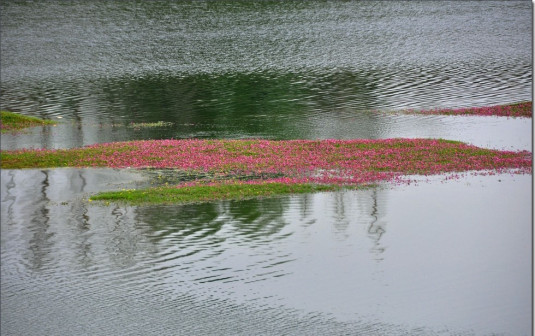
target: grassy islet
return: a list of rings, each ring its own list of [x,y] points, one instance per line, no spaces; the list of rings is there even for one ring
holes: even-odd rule
[[[50,124],[55,124],[56,122],[49,120],[44,120],[39,118],[28,116],[26,116],[16,113],[3,110],[0,112],[1,122],[0,126],[1,132],[10,132],[24,129],[25,128]]]

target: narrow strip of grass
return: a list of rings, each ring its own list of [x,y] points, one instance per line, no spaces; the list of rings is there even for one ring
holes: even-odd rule
[[[56,124],[56,122],[49,120],[44,120],[36,117],[26,116],[19,114],[7,111],[0,111],[0,115],[1,127],[0,125],[1,132],[7,132],[19,130],[30,127],[36,126],[40,126],[50,124]]]
[[[416,110],[406,110],[401,112],[408,114],[435,115],[473,116],[492,116],[515,117],[519,117],[532,118],[533,112],[532,101],[525,101],[511,104],[489,106],[464,108],[446,109]]]
[[[237,200],[260,197],[271,197],[279,195],[311,193],[315,192],[339,190],[342,186],[330,185],[306,184],[262,183],[257,184],[237,183],[230,184],[202,185],[175,187],[160,187],[137,190],[133,189],[100,193],[91,197],[89,201],[123,201],[130,204],[159,203],[171,203],[175,204],[205,202],[225,199],[226,200]]]
[[[156,122],[147,122],[137,123],[131,122],[128,126],[128,127],[136,129],[147,128],[166,127],[171,126],[175,123],[169,122],[160,121]]]

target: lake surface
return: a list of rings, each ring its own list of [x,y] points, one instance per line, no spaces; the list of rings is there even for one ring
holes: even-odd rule
[[[395,122],[371,111],[495,105],[531,99],[532,67],[531,2],[494,2],[350,2],[218,1],[168,2],[120,4],[94,0],[89,4],[74,2],[19,2],[5,1],[2,6],[1,82],[2,108],[50,119],[58,118],[78,125],[77,136],[62,146],[96,142],[107,133],[105,140],[197,137],[234,138],[255,137],[285,139],[292,138],[372,138],[380,136]],[[172,122],[173,126],[156,130],[128,128],[131,122]]]
[[[144,187],[155,184],[155,171],[70,169],[1,170],[1,335],[83,334],[102,335],[249,335],[253,334],[292,335],[530,335],[532,324],[532,175],[465,175],[461,178],[425,177],[409,185],[383,185],[364,190],[174,206],[134,206],[88,203],[89,194],[103,190]],[[395,113],[404,109],[483,106],[532,100],[532,5],[529,1],[365,2],[202,1],[182,2],[46,2],[2,1],[0,14],[1,108],[62,122],[56,126],[1,135],[1,148],[71,148],[95,143],[138,139],[195,138],[336,139],[414,137],[458,140],[489,148],[532,151],[532,119],[487,117],[411,116]],[[158,127],[139,127],[139,123],[162,121],[172,124]]]

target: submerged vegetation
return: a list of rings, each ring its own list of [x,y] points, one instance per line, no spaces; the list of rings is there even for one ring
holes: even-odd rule
[[[152,123],[147,122],[137,123],[131,122],[128,126],[128,127],[136,129],[147,128],[168,127],[171,126],[175,123],[169,122],[160,121],[156,122],[152,122]]]
[[[0,128],[2,132],[15,131],[30,127],[51,124],[55,124],[55,122],[50,120],[44,120],[39,118],[27,116],[7,111],[0,111],[1,121]]]
[[[533,114],[532,101],[527,101],[513,104],[468,108],[446,109],[416,110],[404,110],[403,113],[410,114],[437,115],[458,115],[493,116],[516,117],[524,117],[531,118]]]
[[[481,148],[459,142],[439,139],[328,140],[297,140],[281,141],[259,140],[209,140],[190,139],[186,140],[154,140],[98,144],[77,149],[1,151],[1,168],[40,168],[73,166],[82,167],[143,168],[173,168],[182,173],[211,177],[181,184],[171,187],[162,187],[146,190],[105,193],[92,199],[123,199],[137,202],[148,201],[159,202],[163,201],[184,202],[225,198],[238,198],[276,194],[308,192],[331,189],[335,186],[362,186],[384,181],[395,181],[405,175],[414,174],[427,175],[451,172],[515,170],[519,173],[532,173],[532,153],[527,151],[503,151]],[[242,176],[251,176],[248,181]]]

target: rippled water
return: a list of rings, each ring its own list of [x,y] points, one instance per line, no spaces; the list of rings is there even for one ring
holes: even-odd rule
[[[429,176],[418,184],[329,193],[175,206],[133,206],[89,202],[87,197],[96,191],[145,187],[157,183],[159,171],[70,169],[1,170],[1,335],[83,334],[100,335],[249,335],[253,334],[328,335],[529,335],[531,330],[532,266],[532,176],[503,174],[484,176],[467,175],[455,181]],[[365,2],[202,1],[186,2],[59,2],[2,1],[0,10],[1,108],[56,120],[62,124],[1,136],[1,148],[65,148],[110,141],[170,138],[255,138],[288,139],[437,137],[468,142],[482,147],[532,151],[532,120],[518,118],[413,116],[390,113],[402,109],[493,105],[532,99],[532,5],[529,1]],[[134,123],[160,121],[173,125],[142,128]]]
[[[116,4],[104,1],[35,3],[5,1],[2,6],[1,91],[3,108],[52,119],[59,117],[79,125],[78,133],[99,139],[94,126],[120,127],[124,138],[201,137],[321,138],[317,126],[353,118],[387,126],[396,120],[373,114],[370,110],[398,110],[406,108],[462,107],[501,104],[531,99],[532,68],[531,45],[531,5],[528,1],[466,2],[320,2],[172,2]],[[165,121],[175,123],[170,129],[136,131],[126,127],[130,122]],[[375,134],[375,130],[368,125],[325,135],[335,137],[353,137],[353,132]]]

